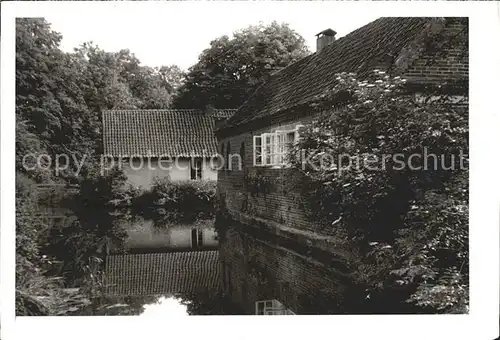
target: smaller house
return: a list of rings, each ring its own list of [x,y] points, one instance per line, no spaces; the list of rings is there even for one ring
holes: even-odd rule
[[[174,181],[181,180],[217,180],[217,172],[219,161],[217,157],[217,140],[214,132],[216,123],[231,117],[235,110],[221,110],[213,109],[209,111],[182,109],[163,109],[161,110],[109,110],[103,112],[103,136],[104,156],[107,161],[105,169],[120,167],[125,172],[129,183],[136,187],[150,188],[154,179],[159,178],[169,178]]]

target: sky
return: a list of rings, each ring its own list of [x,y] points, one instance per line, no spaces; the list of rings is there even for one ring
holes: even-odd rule
[[[184,316],[189,315],[187,311],[187,305],[182,304],[180,300],[173,297],[167,297],[163,296],[156,303],[148,304],[144,305],[144,310],[141,316],[162,318],[175,316]]]
[[[211,40],[223,35],[230,35],[236,30],[260,23],[266,24],[275,21],[287,23],[306,40],[310,50],[314,53],[316,40],[315,34],[330,27],[337,32],[337,37],[341,37],[378,17],[374,13],[360,11],[360,6],[350,9],[332,2],[286,2],[224,2],[207,2],[117,3],[101,7],[91,6],[68,7],[63,11],[53,11],[44,16],[52,25],[52,29],[62,34],[63,38],[61,48],[66,51],[70,51],[84,42],[92,41],[105,50],[109,52],[127,48],[137,56],[143,65],[158,66],[174,64],[185,70],[197,62],[198,56],[204,49],[208,48]]]

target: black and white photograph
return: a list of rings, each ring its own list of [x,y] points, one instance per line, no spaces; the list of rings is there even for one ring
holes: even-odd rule
[[[7,270],[16,275],[10,290],[14,320],[40,320],[37,315],[65,321],[66,317],[100,317],[120,325],[112,316],[139,316],[141,320],[156,320],[169,329],[169,321],[184,316],[288,316],[276,319],[281,325],[297,323],[297,316],[471,316],[473,301],[471,287],[487,283],[472,280],[470,249],[485,262],[497,265],[498,252],[485,254],[469,242],[472,228],[487,228],[491,238],[498,239],[498,230],[470,223],[470,167],[470,160],[485,157],[470,151],[470,128],[483,135],[469,107],[475,100],[471,90],[469,52],[475,45],[471,33],[480,20],[458,11],[438,11],[442,15],[362,10],[364,5],[336,11],[334,2],[235,2],[220,10],[224,2],[160,2],[146,11],[148,2],[116,2],[78,6],[79,10],[42,11],[43,15],[15,15],[1,26],[12,25],[12,87],[2,86],[2,99],[12,93],[11,149],[8,161],[2,145],[2,163],[9,162],[14,219],[9,226],[2,220],[2,239],[10,228],[13,252],[2,249],[2,278],[3,303]],[[490,183],[492,203],[498,203],[497,179]],[[183,327],[188,333],[198,319],[189,317]],[[491,39],[498,39],[499,27],[491,30]],[[248,328],[261,317],[244,321]],[[495,86],[474,81],[475,86]],[[374,338],[389,338],[374,332]],[[2,186],[6,180],[2,165]],[[332,328],[342,321],[330,321]]]

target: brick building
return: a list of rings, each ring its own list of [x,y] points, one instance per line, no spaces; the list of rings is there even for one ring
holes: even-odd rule
[[[240,107],[235,115],[217,128],[219,151],[222,155],[239,154],[243,160],[241,168],[232,163],[218,173],[218,196],[222,207],[217,221],[222,227],[220,246],[223,290],[252,314],[260,300],[279,300],[296,313],[342,312],[343,287],[349,284],[347,277],[349,271],[345,264],[350,252],[333,238],[314,231],[301,208],[299,193],[289,189],[286,184],[290,179],[283,156],[288,146],[300,137],[298,128],[320,114],[306,106],[336,85],[336,73],[353,71],[359,79],[365,77],[376,69],[407,79],[408,90],[417,95],[444,81],[451,89],[468,84],[468,18],[380,18],[336,40],[334,30],[325,30],[318,35],[316,52],[275,73]],[[310,308],[311,301],[320,301],[325,295],[331,298],[330,306]],[[256,180],[263,184],[256,190],[251,189]]]

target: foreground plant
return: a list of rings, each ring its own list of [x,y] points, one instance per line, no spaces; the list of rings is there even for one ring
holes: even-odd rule
[[[305,179],[302,191],[306,210],[322,232],[337,235],[349,249],[355,253],[351,264],[357,293],[353,299],[369,304],[379,312],[394,310],[407,311],[418,307],[427,312],[462,313],[468,310],[468,129],[467,90],[458,83],[451,86],[447,84],[428,89],[427,94],[414,95],[404,79],[388,77],[384,72],[377,71],[366,81],[359,81],[354,74],[338,74],[336,87],[311,106],[326,113],[303,129],[300,140],[292,151],[290,159]],[[296,157],[301,152],[306,154],[308,163]]]

